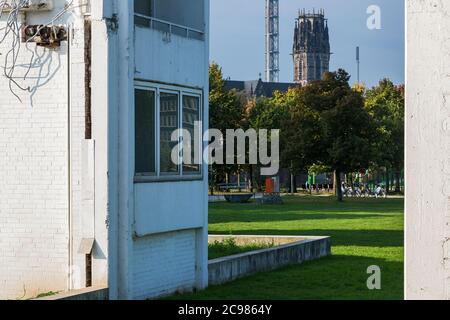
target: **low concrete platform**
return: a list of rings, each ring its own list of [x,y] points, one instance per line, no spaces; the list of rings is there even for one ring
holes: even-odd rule
[[[36,299],[34,300],[48,301],[61,300],[84,301],[104,301],[109,299],[108,294],[108,288],[104,287],[92,287],[89,288],[62,293],[42,298]]]
[[[253,244],[273,244],[274,247],[266,249],[258,250],[216,259],[209,261],[208,269],[209,277],[209,285],[220,285],[255,273],[274,270],[284,266],[299,264],[304,262],[319,259],[331,255],[331,237],[313,237],[307,236],[303,237],[285,236],[262,236],[216,235],[208,237],[211,244],[216,241],[220,242],[229,238],[233,238],[238,245]]]
[[[300,264],[304,262],[322,258],[331,255],[331,237],[293,236],[267,236],[239,235],[210,235],[208,243],[221,242],[232,237],[237,245],[249,245],[254,244],[269,245],[273,245],[273,247],[220,258],[209,261],[208,267],[209,279],[209,285],[220,285],[255,273],[274,270],[289,265]],[[35,300],[108,300],[108,288],[104,287],[95,287],[86,289],[64,293]]]

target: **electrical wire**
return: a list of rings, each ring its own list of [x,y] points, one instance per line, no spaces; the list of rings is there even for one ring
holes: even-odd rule
[[[8,40],[12,42],[5,47],[11,46],[4,55],[3,74],[9,81],[9,88],[12,94],[21,102],[20,96],[16,93],[16,89],[31,93],[31,87],[25,87],[19,84],[15,75],[17,63],[19,58],[19,53],[21,52],[22,42],[21,36],[22,32],[22,25],[19,23],[23,10],[29,7],[31,0],[0,0],[0,20],[5,19],[5,26],[0,28],[0,49]],[[31,52],[31,57],[29,62],[27,65],[27,69],[22,79],[25,82],[37,56],[36,47],[34,51],[29,48],[29,44],[34,41],[39,34],[41,30],[47,27],[51,27],[55,33],[54,23],[66,14],[69,10],[73,9],[74,0],[70,0],[65,4],[64,8],[57,13],[49,22],[40,25],[36,30],[35,34],[28,37],[25,42],[25,46],[28,51]]]

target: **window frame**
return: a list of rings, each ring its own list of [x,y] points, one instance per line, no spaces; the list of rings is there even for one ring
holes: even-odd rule
[[[196,181],[204,179],[204,172],[203,153],[205,149],[205,145],[203,141],[204,127],[204,111],[203,90],[199,89],[182,86],[143,81],[135,81],[134,89],[154,91],[155,95],[155,162],[156,172],[152,174],[146,173],[136,173],[136,169],[134,165],[134,183],[141,183],[168,182]],[[185,174],[183,171],[183,163],[179,164],[178,173],[167,173],[161,174],[161,145],[160,141],[161,127],[161,116],[160,93],[178,94],[178,129],[183,129],[183,96],[189,96],[199,98],[199,120],[202,124],[201,133],[199,136],[199,145],[201,146],[200,155],[201,162],[198,172],[189,172]],[[136,123],[135,116],[135,95],[133,95],[133,127]],[[134,148],[136,148],[136,139],[135,135],[136,129],[134,126],[132,141]],[[182,142],[182,137],[180,134],[178,143]],[[180,154],[181,159],[183,159],[183,150]],[[136,152],[133,153],[135,158]],[[134,164],[135,165],[136,159],[134,159]]]
[[[171,89],[159,88],[157,95],[158,103],[157,101],[158,109],[158,118],[156,119],[158,131],[158,137],[159,137],[157,146],[158,154],[158,164],[157,175],[163,177],[178,176],[182,175],[181,166],[180,164],[177,164],[178,170],[175,172],[162,172],[161,169],[161,110],[161,93],[166,94],[177,95],[177,129],[181,128],[180,127],[180,119],[182,116],[180,105],[180,92]],[[178,139],[178,145],[180,142],[181,136],[179,134]],[[179,153],[179,158],[183,155]]]
[[[158,131],[158,116],[157,111],[158,111],[157,107],[158,103],[158,93],[157,89],[153,87],[136,85],[135,84],[133,92],[134,92],[133,99],[133,120],[134,118],[133,124],[134,128],[133,132],[134,132],[133,136],[134,156],[134,165],[133,163],[134,171],[134,176],[151,177],[156,177],[158,174],[158,168],[159,162],[157,157],[158,141],[159,134]],[[139,173],[136,172],[136,102],[135,97],[136,99],[136,90],[141,90],[150,91],[154,93],[155,100],[154,111],[154,118],[156,121],[154,129],[154,139],[155,153],[154,157],[155,165],[155,172]]]
[[[203,123],[203,108],[202,95],[198,93],[189,92],[184,90],[180,96],[182,102],[181,107],[182,114],[181,112],[181,121],[180,126],[183,131],[185,129],[183,125],[184,115],[183,113],[184,105],[183,99],[185,96],[190,97],[198,98],[199,102],[199,120],[202,124],[201,133],[198,137],[200,141],[197,141],[201,147],[201,152],[199,156],[202,162],[199,165],[199,171],[192,171],[184,174],[184,163],[181,164],[182,175],[187,176],[194,176],[198,175],[202,173],[203,161],[203,154],[204,150],[203,141],[204,128]],[[184,157],[184,150],[181,156]],[[192,137],[193,140],[196,137]]]

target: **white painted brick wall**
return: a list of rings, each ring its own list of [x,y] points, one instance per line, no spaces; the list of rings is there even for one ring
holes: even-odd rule
[[[192,289],[195,285],[195,270],[196,248],[195,244],[196,232],[193,230],[188,230],[152,236],[140,239],[134,240],[133,259],[133,297],[137,299],[145,299],[151,297],[156,297],[180,291]]]
[[[0,79],[0,298],[26,298],[50,291],[66,290],[69,270],[68,179],[68,113],[67,109],[68,93],[67,43],[60,48],[43,52],[43,66],[32,69],[28,83],[32,84],[39,80],[39,87],[31,97],[25,93],[20,93],[22,104],[9,92],[7,80]],[[126,274],[128,283],[132,283],[132,296],[136,298],[154,297],[192,288],[196,286],[196,261],[200,256],[200,248],[196,248],[196,231],[192,230],[157,235],[135,240],[131,246],[131,274]],[[71,167],[72,189],[71,193],[73,218],[73,280],[71,284],[74,289],[84,285],[84,256],[77,253],[85,227],[82,222],[86,218],[83,208],[81,186],[82,156],[81,148],[84,137],[84,60],[83,27],[79,16],[74,16],[74,38],[71,42],[71,108],[70,113],[71,133]],[[96,233],[98,246],[94,256],[94,283],[105,282],[108,262],[107,232],[103,225],[106,218],[106,195],[108,184],[105,165],[110,151],[106,149],[106,140],[101,129],[106,126],[107,116],[100,108],[106,103],[97,92],[93,96],[97,99],[93,107],[97,115],[94,131],[97,135],[96,184]],[[30,13],[27,17],[30,23],[39,23],[50,18],[45,12],[35,16]],[[27,64],[29,56],[22,52],[19,56],[19,63]],[[55,0],[56,7],[60,7],[66,0]],[[0,53],[9,48],[6,44],[0,48]],[[129,237],[118,237],[122,241],[128,241]],[[0,55],[0,67],[4,57]]]
[[[68,191],[67,78],[67,42],[60,49],[40,51],[48,60],[39,68],[32,68],[28,85],[34,85],[39,77],[40,84],[34,95],[20,93],[23,103],[19,102],[9,91],[8,84],[4,77],[0,77],[0,299],[26,298],[50,291],[58,291],[67,289],[68,257]],[[80,170],[81,143],[84,131],[84,99],[83,30],[75,26],[75,38],[71,45],[72,55],[72,108],[71,112],[72,130],[72,165],[74,216],[80,211]],[[23,49],[19,56],[19,62],[26,63],[30,57]],[[84,260],[75,257],[75,261],[83,270]],[[76,218],[74,224],[74,231],[81,229]],[[4,44],[0,49],[3,54],[8,48],[8,44]],[[77,236],[73,244],[77,245]],[[0,60],[3,66],[3,55]]]

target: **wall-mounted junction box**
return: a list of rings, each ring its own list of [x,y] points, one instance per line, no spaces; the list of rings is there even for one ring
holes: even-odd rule
[[[20,10],[21,11],[49,11],[53,9],[53,0],[27,0]],[[12,10],[14,6],[12,3],[13,1],[11,0],[7,0],[2,4],[3,6],[2,10],[7,12]]]
[[[55,48],[60,46],[61,41],[67,41],[67,29],[63,26],[59,26],[31,25],[27,25],[22,27],[22,42],[32,42],[39,46],[51,48]]]

